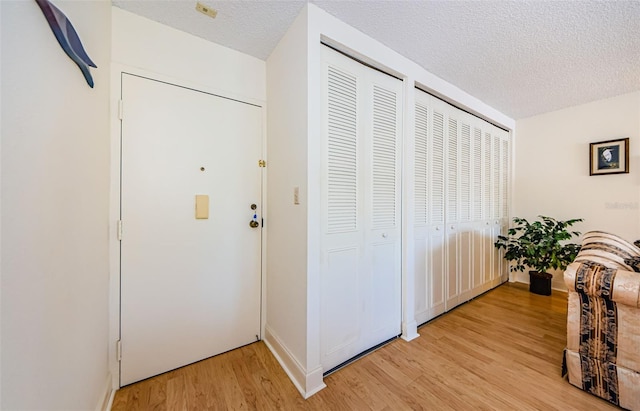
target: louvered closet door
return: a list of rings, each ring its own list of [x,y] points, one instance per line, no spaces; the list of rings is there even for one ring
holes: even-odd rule
[[[492,184],[491,224],[492,228],[491,237],[492,247],[492,261],[490,278],[491,280],[491,287],[497,286],[500,282],[501,277],[500,272],[501,261],[499,259],[499,252],[492,244],[500,233],[500,190],[500,173],[501,169],[500,160],[500,144],[499,137],[497,133],[497,128],[491,126],[492,151],[491,149],[492,159],[492,166],[491,170],[492,176],[491,180]]]
[[[415,236],[416,322],[423,323],[446,311],[448,269],[447,254],[448,237],[445,231],[445,159],[446,153],[445,116],[442,105],[434,108],[433,102],[429,96],[423,93],[416,92],[416,105],[415,142],[416,147],[415,168],[416,217],[414,230]]]
[[[509,225],[509,190],[510,178],[509,180],[511,166],[510,163],[510,153],[509,134],[503,130],[498,130],[500,153],[500,182],[499,186],[500,194],[500,207],[499,216],[500,234],[506,236]],[[508,263],[504,258],[504,250],[502,249],[497,252],[497,257],[501,264],[499,268],[500,276],[500,283],[507,281],[509,272]]]
[[[458,304],[467,301],[476,295],[473,290],[473,246],[474,228],[472,218],[472,160],[471,153],[472,147],[471,122],[468,117],[454,112],[458,131],[458,177],[457,181],[458,189],[458,221],[454,224],[448,224],[454,226],[458,241],[457,251],[458,255]]]
[[[506,267],[493,244],[498,234],[505,231],[508,223],[509,133],[421,91],[416,91],[415,124],[415,241],[416,321],[422,323],[478,295],[506,279]]]
[[[484,240],[487,223],[483,219],[483,214],[484,210],[483,205],[483,190],[485,185],[483,175],[483,144],[482,131],[480,121],[474,121],[472,125],[472,146],[471,150],[472,162],[472,218],[474,230],[473,235],[473,294],[477,295],[486,291],[484,279],[484,275],[485,245]]]
[[[483,131],[477,130],[477,134],[474,138],[474,143],[478,142],[478,160],[482,171],[479,185],[482,197],[481,208],[482,218],[477,226],[478,249],[482,250],[482,284],[481,291],[485,291],[498,285],[508,279],[508,268],[501,252],[495,248],[494,243],[498,235],[507,233],[509,219],[509,202],[508,198],[510,161],[509,133],[492,125],[481,124]]]
[[[482,134],[483,144],[482,158],[483,164],[483,201],[482,206],[483,210],[484,226],[482,239],[483,241],[484,260],[483,273],[483,290],[487,290],[491,288],[491,284],[494,277],[495,254],[493,245],[494,241],[494,231],[492,213],[495,194],[495,187],[493,183],[493,175],[492,171],[494,166],[493,149],[493,140],[489,130],[484,129]]]
[[[508,210],[509,164],[509,149],[508,134],[503,130],[493,126],[490,130],[492,138],[492,158],[493,162],[492,173],[492,181],[494,188],[493,193],[492,216],[492,238],[502,234],[505,235],[508,228]],[[503,257],[503,251],[499,251],[494,246],[493,253],[491,281],[493,287],[508,279],[508,266]]]
[[[415,185],[414,189],[415,197],[414,208],[415,212],[414,241],[415,258],[414,262],[415,270],[415,314],[417,323],[422,323],[433,317],[431,310],[431,293],[432,285],[430,281],[432,277],[427,274],[432,271],[431,264],[431,259],[427,259],[427,253],[429,249],[429,237],[430,231],[428,226],[429,218],[429,173],[427,169],[428,159],[432,151],[428,141],[429,137],[429,128],[432,120],[429,105],[417,101],[415,108],[415,140],[414,179]]]
[[[459,156],[458,148],[459,140],[459,134],[458,121],[449,114],[446,117],[446,124],[447,128],[446,135],[446,143],[447,149],[446,160],[446,224],[445,224],[447,260],[446,283],[446,311],[458,305],[459,289],[459,235],[458,224],[460,219],[459,210],[460,206],[459,189],[459,174],[458,170]],[[446,113],[450,111],[448,107],[442,107],[442,111]]]
[[[371,69],[325,47],[323,63],[324,76],[323,93],[323,168],[321,292],[321,361],[325,372],[364,351],[401,333],[400,161],[401,111],[402,82],[384,74]]]

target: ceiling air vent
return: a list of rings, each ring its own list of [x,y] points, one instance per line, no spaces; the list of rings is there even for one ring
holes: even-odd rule
[[[196,10],[214,19],[217,15],[217,11],[214,9],[201,3],[202,2],[197,2],[196,5]]]

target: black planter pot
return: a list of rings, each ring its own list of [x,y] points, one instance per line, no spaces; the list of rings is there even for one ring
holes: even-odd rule
[[[551,274],[544,272],[542,273],[534,271],[529,271],[530,281],[529,291],[536,294],[543,295],[551,295],[551,281],[553,277]]]

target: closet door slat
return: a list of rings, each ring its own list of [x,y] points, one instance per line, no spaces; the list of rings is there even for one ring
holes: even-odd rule
[[[397,97],[395,93],[375,85],[373,89],[372,168],[373,229],[396,227],[396,199],[397,193],[396,178],[397,174],[396,163],[397,155],[396,151],[397,141],[396,116]]]
[[[328,128],[327,144],[328,150],[327,157],[327,188],[328,192],[327,229],[329,233],[334,233],[357,230],[358,161],[357,120],[357,78],[334,67],[328,67],[327,114]]]
[[[430,214],[430,224],[444,224],[444,212],[445,168],[445,116],[442,112],[433,111],[432,131],[430,144],[431,150],[431,155],[429,167],[430,189],[430,197],[431,201]]]
[[[428,196],[427,163],[428,155],[428,128],[429,124],[428,111],[428,107],[417,103],[416,108],[415,141],[415,163],[414,167],[415,173],[415,226],[424,226],[427,224]]]

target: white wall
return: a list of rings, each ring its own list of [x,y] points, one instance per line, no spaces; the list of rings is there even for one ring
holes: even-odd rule
[[[264,61],[255,58],[139,16],[116,7],[112,7],[112,63],[111,117],[111,181],[110,226],[114,231],[119,214],[119,192],[120,148],[119,143],[120,123],[116,115],[121,87],[121,72],[127,72],[198,89],[266,107],[266,65]],[[115,342],[119,337],[119,243],[113,235],[110,244],[111,272],[110,295],[110,334],[109,341],[110,365],[114,376],[113,385],[118,386],[118,364],[115,358]],[[123,107],[126,113],[126,101]]]
[[[112,7],[112,62],[121,64],[177,80],[182,84],[211,89],[222,92],[225,96],[253,102],[257,100],[263,103],[266,98],[265,63],[261,60],[139,16],[116,7]]]
[[[307,194],[308,187],[307,174],[307,81],[308,77],[307,46],[307,18],[306,7],[296,19],[267,60],[267,95],[269,103],[268,119],[268,161],[267,270],[267,309],[266,342],[275,353],[302,394],[312,391],[322,384],[321,372],[315,384],[306,378],[312,371],[307,368],[307,229],[309,200]],[[294,187],[299,187],[299,205],[294,204]]]
[[[632,241],[640,238],[640,91],[568,108],[516,121],[515,175],[512,216],[534,218],[538,215],[545,215],[560,219],[582,218],[586,221],[576,226],[580,231],[602,230],[614,233]],[[614,139],[630,137],[630,173],[624,174],[589,176],[589,143]],[[554,287],[563,288],[560,273],[555,274]],[[519,275],[517,279],[528,282],[527,276]]]
[[[59,46],[41,11],[34,1],[2,2],[1,30],[2,98],[1,126],[2,164],[1,198],[2,218],[2,307],[2,405],[3,410],[35,409],[42,410],[88,410],[101,406],[109,388],[107,354],[108,318],[108,206],[109,184],[109,125],[108,121],[111,5],[109,1],[56,1],[57,5],[72,21],[89,55],[98,64],[98,69],[91,69],[95,82],[94,90],[87,85],[80,71]]]
[[[413,238],[413,155],[414,91],[416,85],[442,96],[467,110],[511,129],[516,125],[513,120],[454,86],[436,77],[408,59],[330,15],[313,4],[308,4],[268,60],[269,138],[269,181],[268,268],[268,326],[280,334],[281,353],[291,357],[283,363],[294,363],[307,376],[294,376],[299,389],[307,396],[322,388],[320,354],[320,257],[321,141],[321,40],[355,57],[404,79],[404,102],[405,106],[403,140],[404,159],[403,164],[403,235],[404,241],[403,256],[403,338],[409,340],[418,336],[413,295],[413,250],[406,238]],[[293,186],[300,184],[303,203],[296,208],[291,205]],[[286,310],[306,309],[303,318]],[[306,67],[300,60],[301,53],[306,53]],[[301,158],[306,143],[306,163]],[[287,326],[284,321],[290,317],[293,322]],[[304,286],[307,295],[298,294]],[[303,248],[297,241],[306,241]],[[303,326],[305,335],[299,334]],[[307,44],[300,44],[303,37]],[[306,239],[300,240],[306,231]],[[302,217],[306,207],[306,217]],[[281,287],[291,287],[290,291]]]
[[[2,277],[1,273],[2,261],[1,255],[2,245],[2,217],[1,219],[2,211],[2,203],[0,199],[0,408],[2,407],[2,342],[2,293],[1,294],[2,287]],[[2,131],[1,127],[2,121],[2,65],[0,59],[0,136],[2,135]],[[0,182],[2,180],[1,139],[0,137]],[[0,58],[2,57],[2,34],[3,30],[0,30]],[[0,23],[2,20],[2,3],[0,3]],[[0,184],[0,197],[1,199],[1,182]]]
[[[0,200],[0,409],[2,406],[2,334],[2,283],[2,243],[2,201]],[[2,77],[2,65],[0,60],[0,137],[2,134],[2,130],[1,126],[2,122]],[[0,199],[1,199],[2,164],[1,137],[0,138]],[[0,59],[2,56],[2,36],[3,30],[0,29]],[[2,3],[0,3],[0,22],[2,22]]]

